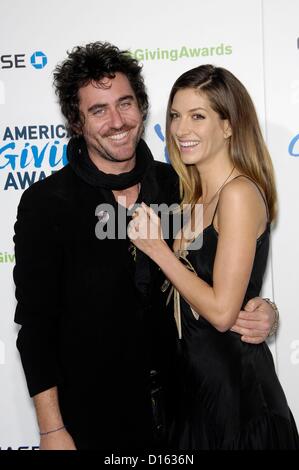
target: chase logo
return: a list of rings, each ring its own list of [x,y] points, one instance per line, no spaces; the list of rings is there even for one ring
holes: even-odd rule
[[[44,53],[40,51],[36,51],[31,55],[30,60],[32,66],[37,69],[41,69],[45,67],[47,63],[47,57]]]

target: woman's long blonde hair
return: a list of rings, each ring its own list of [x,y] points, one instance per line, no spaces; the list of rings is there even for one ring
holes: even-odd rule
[[[182,161],[179,150],[170,132],[171,118],[171,110],[174,97],[177,91],[188,88],[194,89],[204,93],[208,98],[212,109],[219,115],[221,119],[229,121],[232,132],[229,145],[229,152],[232,163],[239,172],[252,178],[264,192],[268,206],[270,222],[276,217],[277,196],[272,162],[261,131],[254,105],[245,87],[233,74],[226,69],[209,65],[202,65],[182,74],[175,82],[170,93],[167,110],[166,129],[166,138],[168,153],[172,164],[180,179],[181,203],[194,205],[202,195],[202,190],[199,172],[195,165],[185,165]]]

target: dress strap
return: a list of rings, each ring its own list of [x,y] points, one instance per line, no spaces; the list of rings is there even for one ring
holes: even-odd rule
[[[215,216],[218,208],[219,200],[219,196],[217,202],[217,203],[215,208],[211,222],[211,225],[213,225]]]
[[[257,188],[265,204],[267,215],[267,222],[269,222],[269,211],[267,202],[263,193],[261,189],[257,183],[250,177],[246,175],[242,174],[240,174],[233,178],[230,182],[240,177],[244,177],[250,180]],[[212,226],[214,221],[214,220],[218,207],[220,194],[221,192],[220,190],[217,202],[212,219],[211,224]],[[225,184],[224,188],[226,186]]]

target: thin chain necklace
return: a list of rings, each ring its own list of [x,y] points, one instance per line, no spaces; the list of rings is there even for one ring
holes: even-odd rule
[[[232,175],[235,168],[235,166],[234,166],[227,177],[208,202],[202,202],[203,208],[202,217],[203,217],[207,209],[212,202],[219,193],[231,176]],[[182,248],[182,244],[184,237],[182,233],[181,234],[179,246],[179,252],[183,252]],[[192,239],[185,239],[185,240],[188,244],[194,240],[194,235]]]
[[[213,201],[217,195],[219,193],[226,183],[231,176],[235,168],[236,167],[233,167],[229,174],[224,181],[211,198],[208,202],[203,201],[202,203],[203,207],[203,214],[205,213],[208,207]]]

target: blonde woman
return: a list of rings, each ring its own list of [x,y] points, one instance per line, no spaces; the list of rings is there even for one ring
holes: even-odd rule
[[[298,433],[283,391],[276,375],[271,354],[266,344],[245,344],[232,329],[239,311],[249,298],[259,295],[266,266],[269,248],[270,226],[276,215],[276,192],[271,160],[264,142],[253,103],[247,91],[237,78],[227,70],[209,65],[202,65],[185,73],[177,79],[171,91],[167,112],[167,141],[170,160],[180,179],[182,205],[189,204],[192,208],[189,227],[181,230],[174,242],[172,251],[163,239],[159,219],[151,209],[143,204],[138,210],[129,228],[129,235],[134,243],[157,263],[166,276],[169,315],[173,315],[177,332],[177,345],[172,378],[173,387],[169,394],[176,397],[170,432],[170,444],[173,448],[190,449],[299,449]],[[195,216],[198,203],[202,209],[202,224]],[[147,233],[159,233],[155,238]],[[197,242],[202,239],[202,246]]]

